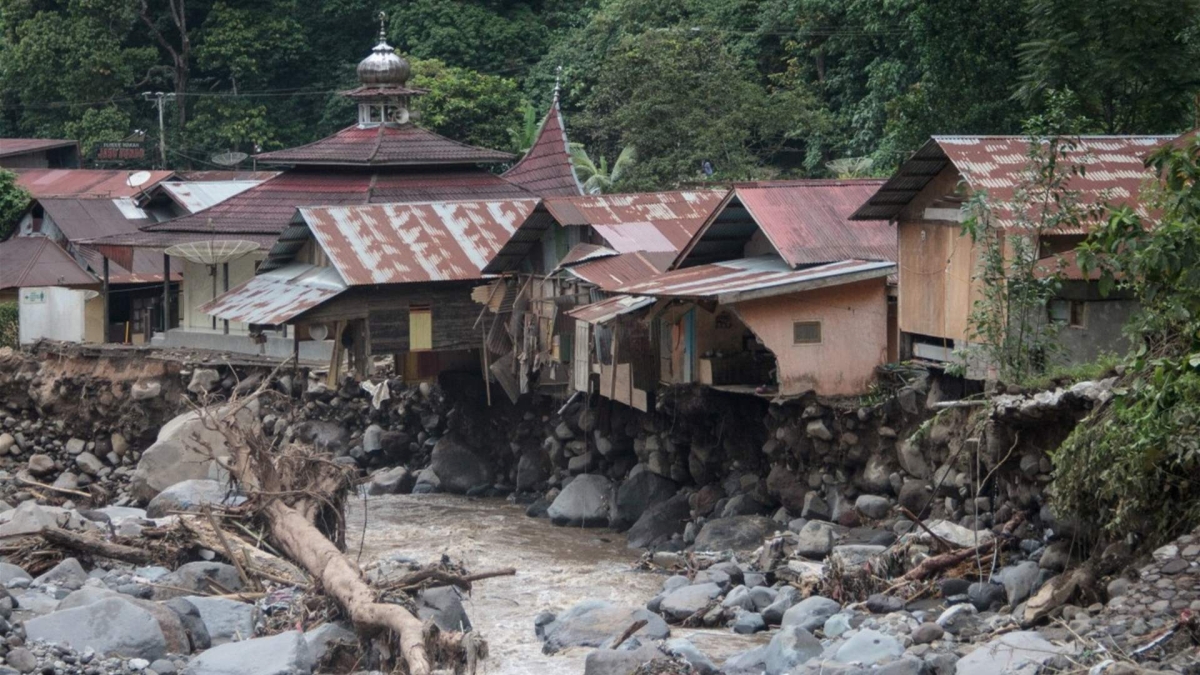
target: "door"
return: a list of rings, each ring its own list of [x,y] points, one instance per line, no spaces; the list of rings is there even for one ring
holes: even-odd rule
[[[693,374],[695,358],[695,307],[687,311],[682,320],[683,324],[683,348],[682,371],[682,382],[689,383],[693,382]]]
[[[409,351],[419,351],[432,349],[432,331],[431,308],[427,306],[418,306],[414,305],[409,308]]]

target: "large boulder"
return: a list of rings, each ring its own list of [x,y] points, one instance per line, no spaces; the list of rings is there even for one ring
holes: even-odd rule
[[[211,593],[215,587],[234,592],[242,590],[243,583],[236,568],[223,563],[199,561],[185,564],[163,577],[155,588],[154,595],[156,599],[166,599],[194,594]],[[216,585],[208,583],[210,580]]]
[[[397,466],[378,471],[371,476],[367,489],[369,495],[404,494],[410,492],[416,481],[416,476],[403,466]]]
[[[640,666],[659,659],[666,661],[669,657],[657,648],[650,645],[643,645],[636,649],[630,650],[601,649],[590,652],[585,658],[583,675],[629,675],[637,671]]]
[[[646,624],[633,635],[643,640],[659,640],[668,637],[670,630],[662,618],[645,609],[618,605],[603,600],[585,600],[558,616],[544,627],[544,652],[550,654],[569,647],[598,647],[607,645],[617,638],[636,621],[645,620]]]
[[[680,587],[668,593],[663,597],[659,606],[661,614],[674,621],[682,621],[699,611],[705,608],[722,593],[722,588],[718,583],[708,582]]]
[[[475,488],[490,484],[493,479],[494,471],[490,460],[476,453],[452,434],[439,438],[434,447],[429,467],[439,480],[440,489],[448,492],[464,494]]]
[[[1039,666],[1056,655],[1071,653],[1071,648],[1053,644],[1034,631],[1019,631],[1005,634],[977,647],[957,662],[955,669],[956,675],[1006,675],[1010,673],[1031,673],[1039,670]]]
[[[62,644],[78,651],[90,648],[101,654],[155,660],[168,652],[167,641],[155,617],[148,611],[122,599],[111,598],[80,607],[61,610],[25,621],[25,633],[28,640]]]
[[[221,507],[233,507],[245,502],[245,496],[230,492],[228,485],[215,480],[205,478],[185,480],[165,488],[148,503],[145,513],[148,518],[160,518],[180,512],[199,512],[206,506]]]
[[[160,429],[156,442],[144,451],[130,480],[131,493],[139,500],[148,502],[164,489],[185,480],[210,478],[226,482],[229,476],[214,459],[229,455],[224,435],[207,424],[204,415],[210,414],[221,420],[233,413],[239,425],[250,429],[258,424],[257,404],[253,401],[235,412],[228,406],[222,406],[209,411],[192,411],[173,418]]]
[[[856,663],[866,666],[872,665],[897,658],[903,654],[905,650],[904,646],[895,638],[889,635],[872,630],[861,630],[841,645],[835,653],[834,660],[843,663]]]
[[[648,508],[627,532],[629,548],[650,548],[665,545],[677,534],[683,533],[690,515],[690,508],[687,495],[679,494],[667,500],[656,503]]]
[[[768,517],[749,515],[710,520],[704,525],[697,536],[694,545],[695,550],[710,551],[739,550],[752,550],[760,546],[766,537],[780,530],[780,525]]]
[[[197,608],[211,642],[215,646],[236,641],[246,640],[253,637],[258,611],[254,605],[225,598],[198,596],[187,596],[183,598]]]
[[[54,506],[42,505],[31,499],[20,504],[17,508],[0,513],[0,538],[36,533],[47,527],[57,527],[65,529],[78,530],[96,529],[96,525],[81,517],[77,511]]]
[[[781,626],[799,626],[810,632],[822,627],[828,618],[840,611],[841,607],[836,601],[820,596],[813,595],[795,604],[782,615]]]
[[[642,471],[620,484],[613,507],[610,525],[614,530],[621,531],[628,529],[654,504],[668,500],[676,493],[677,487],[674,482],[652,471]]]
[[[462,604],[462,596],[458,589],[452,586],[442,586],[424,589],[418,595],[417,601],[419,618],[423,620],[432,620],[442,631],[461,632],[467,632],[472,629],[472,625]]]
[[[157,622],[166,642],[167,652],[172,653],[188,653],[196,643],[190,636],[185,623],[179,615],[163,604],[137,598],[102,587],[85,586],[67,595],[60,601],[55,609],[56,612],[64,610],[85,607],[107,600],[114,599],[131,604],[150,613]],[[206,641],[202,647],[209,646]]]
[[[612,489],[611,481],[607,477],[597,474],[582,474],[573,479],[559,494],[549,508],[548,515],[554,525],[586,527],[602,527],[608,524]]]
[[[782,675],[792,672],[810,659],[822,655],[822,645],[808,630],[796,625],[785,625],[772,638],[763,655],[765,671],[768,675]]]
[[[237,642],[232,642],[212,648],[193,658],[184,669],[184,675],[306,675],[312,672],[314,662],[304,634],[297,631],[290,631],[272,636]]]
[[[304,633],[311,656],[315,664],[319,664],[330,647],[336,643],[343,643],[354,645],[358,643],[358,636],[347,624],[329,622]]]

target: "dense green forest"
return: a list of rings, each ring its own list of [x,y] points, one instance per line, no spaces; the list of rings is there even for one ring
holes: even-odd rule
[[[615,186],[626,189],[665,187],[702,181],[705,160],[716,170],[712,180],[830,175],[831,171],[885,174],[933,133],[1021,133],[1023,122],[1053,105],[1070,116],[1074,127],[1097,133],[1169,133],[1193,127],[1200,74],[1199,0],[549,0],[464,2],[455,0],[321,0],[0,0],[1,133],[5,136],[74,137],[90,152],[99,141],[121,139],[137,128],[157,137],[157,112],[142,92],[176,92],[166,111],[170,167],[210,168],[211,154],[228,150],[252,152],[310,142],[353,121],[351,105],[335,93],[354,85],[354,67],[374,43],[378,11],[386,10],[389,41],[413,60],[414,83],[431,90],[419,103],[420,123],[468,142],[519,151],[549,100],[558,68],[572,139],[611,163],[624,147],[636,147],[638,159]]]

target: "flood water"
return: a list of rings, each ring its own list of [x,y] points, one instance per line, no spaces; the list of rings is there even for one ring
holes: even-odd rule
[[[473,626],[487,639],[490,655],[481,669],[491,675],[539,675],[550,672],[582,674],[584,658],[590,649],[571,649],[551,656],[543,655],[533,628],[534,617],[543,610],[559,613],[586,599],[600,599],[641,607],[660,590],[665,575],[633,569],[639,552],[626,548],[625,536],[605,529],[555,528],[546,520],[525,517],[523,508],[499,499],[482,499],[437,494],[380,496],[352,502],[348,515],[347,549],[356,554],[366,512],[362,565],[395,550],[424,563],[436,561],[442,554],[461,562],[473,573],[509,567],[517,569],[516,576],[491,578],[474,583],[473,593],[463,601]],[[728,655],[754,646],[757,641],[722,630],[673,629],[673,637],[686,637],[719,664]]]

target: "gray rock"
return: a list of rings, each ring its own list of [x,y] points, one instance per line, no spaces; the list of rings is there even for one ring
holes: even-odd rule
[[[423,620],[432,620],[441,630],[446,631],[468,632],[472,629],[472,625],[462,604],[462,595],[454,586],[428,587],[419,593],[417,598],[418,610],[418,617]]]
[[[156,442],[142,452],[136,469],[130,479],[130,490],[139,501],[148,502],[163,490],[185,480],[209,478],[224,482],[228,479],[227,473],[213,459],[229,455],[224,435],[208,426],[200,411],[191,411],[172,419],[160,429]],[[236,411],[237,422],[246,428],[258,427],[257,404],[252,403]],[[233,411],[227,405],[202,413],[222,419]]]
[[[30,473],[36,476],[45,476],[54,472],[55,468],[55,463],[53,458],[45,454],[38,453],[30,456],[27,462],[27,468]]]
[[[833,525],[827,522],[817,520],[813,520],[806,523],[797,534],[797,543],[796,554],[803,557],[821,561],[828,556],[833,547],[833,536],[834,530]]]
[[[869,666],[899,657],[904,653],[904,646],[893,637],[873,630],[865,629],[855,634],[839,647],[835,654],[834,659],[842,663],[855,663]]]
[[[156,398],[161,395],[162,384],[157,380],[136,381],[131,387],[130,392],[130,396],[133,401],[142,401]]]
[[[177,616],[185,632],[193,652],[205,650],[211,646],[211,640],[208,634],[207,629],[196,607],[181,597],[176,597],[161,603]]]
[[[749,589],[743,585],[739,585],[729,590],[721,602],[721,606],[727,609],[736,607],[748,611],[754,611],[754,606],[753,601],[750,596]]]
[[[166,599],[186,595],[212,592],[213,587],[208,582],[209,578],[230,591],[238,591],[242,589],[243,583],[236,569],[230,565],[214,562],[205,562],[201,561],[184,564],[163,578],[155,589],[155,599]]]
[[[1000,584],[984,582],[972,582],[968,588],[968,598],[975,608],[981,611],[986,611],[992,607],[1004,604],[1007,598],[1007,589]]]
[[[836,601],[820,596],[815,595],[804,599],[794,605],[783,614],[781,626],[800,626],[810,633],[822,627],[825,621],[834,614],[841,610],[841,606]]]
[[[682,659],[691,665],[698,675],[716,675],[719,671],[715,664],[689,641],[683,638],[675,638],[667,641],[663,646],[664,650],[671,655]]]
[[[221,380],[220,374],[214,369],[197,368],[193,371],[191,379],[187,387],[187,390],[198,395],[206,394],[216,388],[219,384]]]
[[[609,520],[612,485],[608,478],[599,474],[585,474],[575,477],[561,492],[548,509],[548,515],[554,524],[564,526],[600,527],[606,526]]]
[[[533,491],[546,482],[552,475],[551,468],[547,459],[547,455],[539,450],[533,450],[524,453],[519,460],[517,470],[516,486],[518,491]]]
[[[475,452],[453,434],[447,434],[434,443],[430,467],[437,476],[443,490],[462,495],[475,488],[491,483],[494,472],[491,460]]]
[[[23,647],[18,647],[9,651],[5,656],[6,663],[22,673],[29,673],[34,671],[38,666],[38,659],[30,650]]]
[[[197,512],[210,505],[215,508],[236,506],[246,501],[244,496],[230,493],[226,486],[216,480],[206,479],[189,479],[167,487],[152,499],[146,507],[146,515],[150,518],[161,518],[176,512]]]
[[[398,466],[381,470],[372,475],[367,490],[369,495],[403,494],[411,491],[416,481],[415,477],[405,466]]]
[[[212,648],[193,658],[184,669],[184,675],[306,675],[312,672],[314,663],[303,634],[297,631],[290,631],[267,637],[229,643]]]
[[[751,634],[767,630],[767,626],[760,613],[751,612],[742,612],[735,620],[731,626],[734,633],[739,634]]]
[[[674,621],[682,621],[693,614],[707,607],[711,601],[721,595],[722,587],[716,583],[709,582],[685,586],[666,594],[660,604],[660,610],[663,615]]]
[[[98,586],[85,585],[84,587],[69,594],[58,603],[55,611],[85,607],[107,600],[117,599],[149,612],[155,619],[166,641],[167,651],[173,653],[187,653],[192,644],[185,625],[180,617],[167,606]]]
[[[727,675],[762,675],[765,671],[768,646],[765,645],[732,655],[723,663],[721,672]]]
[[[4,562],[0,562],[0,586],[8,587],[11,582],[18,579],[23,579],[32,581],[32,577],[22,568],[16,565]]]
[[[646,645],[633,650],[623,650],[601,649],[593,651],[585,657],[584,670],[584,675],[628,675],[638,669],[641,665],[660,658],[665,659],[666,655],[653,646]]]
[[[175,663],[167,659],[159,659],[149,664],[149,669],[158,675],[174,675],[179,672],[175,664]]]
[[[1008,604],[1014,607],[1029,598],[1037,583],[1039,572],[1039,565],[1031,561],[1025,561],[1001,570],[994,577],[1002,583],[1006,592]]]
[[[600,600],[586,600],[576,605],[543,627],[544,637],[543,652],[550,654],[565,648],[577,646],[590,647],[599,647],[616,639],[633,623],[640,620],[646,620],[647,624],[633,635],[645,640],[665,639],[671,631],[661,617],[645,609],[618,605]]]
[[[84,474],[95,477],[105,468],[105,463],[93,454],[89,452],[84,452],[75,457],[75,463]]]
[[[78,560],[72,557],[64,559],[54,567],[33,580],[34,585],[49,585],[70,586],[77,588],[87,581],[88,575]]]
[[[888,548],[882,545],[862,544],[846,544],[833,547],[829,557],[836,561],[846,569],[857,568],[868,562],[875,556],[884,552]]]
[[[897,457],[902,469],[911,476],[922,479],[928,479],[932,474],[932,470],[924,457],[919,444],[908,439],[897,444]]]
[[[183,598],[197,608],[213,647],[229,642],[245,640],[253,638],[258,612],[254,605],[229,599],[198,596],[186,596]]]
[[[1067,541],[1060,541],[1049,544],[1046,548],[1038,562],[1040,568],[1050,570],[1054,572],[1061,572],[1066,569],[1070,562],[1070,555],[1071,543]]]
[[[621,483],[616,492],[616,498],[613,506],[610,526],[618,531],[622,531],[632,526],[650,506],[670,499],[677,491],[676,483],[651,471],[643,471]]]
[[[944,634],[944,629],[936,623],[931,622],[927,622],[919,625],[911,634],[914,644],[926,644],[941,639]]]
[[[700,551],[751,550],[760,546],[766,537],[778,531],[781,527],[771,519],[761,516],[746,515],[729,518],[712,519],[706,522],[696,537],[694,548]]]
[[[806,432],[808,436],[824,441],[832,441],[833,435],[823,421],[819,419],[811,420],[807,425]]]
[[[822,496],[816,491],[811,491],[805,495],[801,517],[811,520],[829,521],[831,518],[831,512],[828,504]]]
[[[1053,644],[1034,631],[1022,631],[1003,634],[976,648],[957,662],[955,672],[959,675],[1007,675],[1013,673],[1031,673],[1037,671],[1039,666],[1055,656],[1070,653],[1070,648]]]
[[[682,535],[690,515],[690,508],[687,494],[677,494],[669,499],[654,504],[645,510],[640,517],[627,532],[628,544],[630,548],[652,548],[665,545],[673,539],[675,535]]]
[[[358,640],[357,634],[348,626],[338,622],[330,622],[308,631],[304,635],[314,664],[319,664],[333,643],[344,642],[352,645],[357,644]]]
[[[799,591],[794,587],[789,585],[784,587],[778,592],[774,601],[766,608],[762,610],[762,614],[766,622],[770,625],[780,625],[784,615],[799,599]]]
[[[764,586],[757,586],[750,588],[749,594],[752,604],[752,611],[761,612],[774,603],[777,599],[780,592],[773,588]],[[747,578],[747,584],[751,583],[751,579]]]
[[[76,650],[91,648],[101,654],[135,657],[153,660],[167,654],[167,642],[158,622],[151,613],[125,600],[113,598],[80,607],[57,611],[25,621],[26,639],[67,645]]]
[[[874,520],[882,519],[888,516],[891,510],[891,506],[890,502],[887,498],[874,495],[864,494],[858,497],[855,502],[855,509],[865,517]]]
[[[764,664],[767,675],[783,675],[792,671],[810,659],[820,656],[822,652],[821,643],[809,631],[798,625],[785,625],[773,636],[764,653]]]

